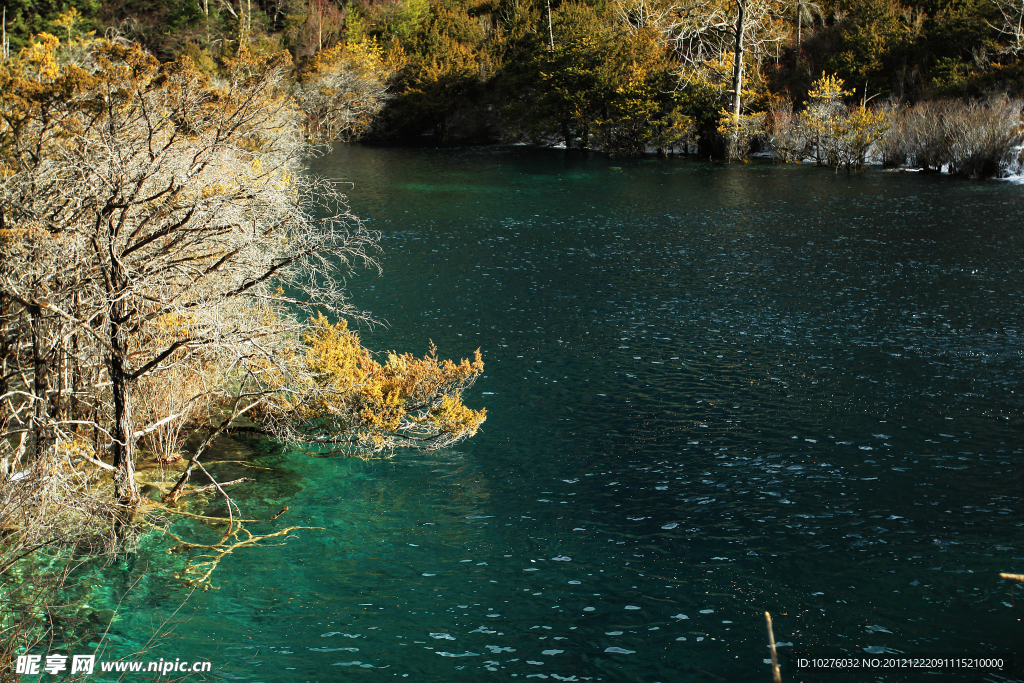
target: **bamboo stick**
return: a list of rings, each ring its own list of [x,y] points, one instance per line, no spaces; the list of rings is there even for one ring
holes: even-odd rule
[[[772,623],[772,619],[769,612],[766,611],[765,614],[767,625],[770,644],[772,665],[774,683],[782,683],[781,675],[778,663],[777,653]]]

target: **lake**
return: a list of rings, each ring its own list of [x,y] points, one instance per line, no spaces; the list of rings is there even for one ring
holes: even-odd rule
[[[1023,611],[1000,572],[1024,572],[1022,400],[1024,313],[1024,185],[873,170],[854,176],[809,166],[727,165],[680,159],[621,159],[519,147],[405,149],[341,146],[312,162],[314,172],[347,180],[352,210],[381,234],[383,276],[361,271],[348,284],[354,303],[388,324],[363,328],[363,341],[373,349],[424,352],[432,339],[443,357],[467,357],[479,346],[488,365],[465,401],[490,413],[479,435],[451,450],[372,461],[309,458],[264,444],[228,443],[220,452],[256,460],[217,466],[222,477],[255,476],[258,482],[235,489],[246,515],[290,509],[276,524],[309,526],[273,548],[237,551],[214,574],[215,590],[193,594],[148,656],[205,658],[231,680],[262,682],[402,679],[444,682],[536,679],[609,682],[771,681],[764,612],[772,612],[785,681],[1024,680]],[[105,569],[95,603],[124,601],[111,629],[120,648],[143,642],[186,597],[180,582],[168,575],[164,541],[149,540],[133,561]],[[1014,672],[796,669],[798,657],[977,656],[1016,655]]]

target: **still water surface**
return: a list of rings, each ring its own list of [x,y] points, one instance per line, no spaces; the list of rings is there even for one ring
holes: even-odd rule
[[[291,506],[281,522],[322,528],[297,532],[281,547],[237,552],[214,575],[219,590],[194,594],[180,614],[190,618],[161,641],[156,654],[209,658],[233,680],[259,682],[403,679],[436,682],[543,679],[581,681],[770,681],[763,613],[772,612],[787,681],[1024,680],[1024,602],[1011,609],[1009,586],[997,573],[1024,571],[1022,400],[1024,313],[1024,186],[875,171],[852,177],[815,168],[587,157],[521,148],[383,149],[349,146],[314,161],[315,172],[349,180],[352,209],[382,234],[384,277],[362,272],[349,283],[354,303],[390,323],[362,333],[369,347],[423,352],[431,338],[445,357],[465,357],[481,346],[488,368],[466,400],[490,411],[482,433],[453,450],[377,461],[314,459],[251,444],[228,445],[245,453],[258,449],[259,483],[237,490],[245,511],[255,516]],[[794,654],[1017,654],[1016,673],[921,675],[795,671]],[[184,596],[180,583],[153,570],[164,562],[155,552],[107,583],[111,599],[129,593],[112,631],[130,642],[153,630]],[[231,478],[253,470],[225,463],[218,472]]]

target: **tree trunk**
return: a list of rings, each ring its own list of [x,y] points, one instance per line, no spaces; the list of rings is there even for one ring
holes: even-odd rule
[[[131,395],[131,381],[120,358],[113,357],[111,364],[111,374],[114,411],[113,438],[113,456],[115,497],[118,504],[128,507],[136,507],[141,499],[135,480],[135,446],[133,410]]]
[[[41,457],[52,444],[52,431],[47,424],[50,413],[49,390],[49,378],[50,370],[45,346],[43,316],[43,310],[38,306],[31,306],[29,310],[32,338],[33,374],[33,386],[32,391],[35,397],[33,416],[34,427],[33,434],[35,442],[33,451],[36,457]]]
[[[738,126],[738,122],[741,111],[741,93],[743,77],[743,60],[744,46],[743,41],[745,17],[745,0],[739,0],[738,5],[738,11],[735,31],[736,37],[734,50],[733,87],[733,111]]]
[[[555,49],[554,41],[553,36],[553,27],[551,15],[551,11],[550,0],[548,0],[547,3],[548,25],[549,31],[549,51],[553,53]]]
[[[131,394],[134,382],[128,363],[128,323],[131,316],[127,299],[127,275],[122,264],[116,263],[111,279],[116,284],[115,289],[120,295],[115,297],[111,307],[110,324],[110,346],[109,370],[114,408],[114,418],[112,427],[115,498],[118,504],[131,508],[137,507],[141,499],[135,480],[135,424]]]
[[[797,10],[798,16],[798,32],[797,55],[797,62],[799,62],[802,41],[801,40],[802,18],[801,13],[799,5]]]
[[[735,35],[733,75],[732,79],[733,97],[732,107],[733,111],[733,131],[727,146],[727,156],[731,158],[737,158],[741,157],[740,148],[740,137],[741,95],[743,76],[743,57],[744,47],[743,43],[745,15],[745,0],[738,0],[738,10],[735,29]]]

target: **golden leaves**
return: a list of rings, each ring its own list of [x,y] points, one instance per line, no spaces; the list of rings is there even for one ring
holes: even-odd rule
[[[853,93],[843,89],[844,84],[844,80],[834,75],[823,74],[821,78],[817,80],[813,83],[808,95],[809,100],[808,105],[840,102],[844,98],[849,96]]]
[[[449,359],[439,360],[434,344],[423,358],[391,352],[383,364],[373,358],[344,320],[332,324],[321,313],[303,339],[305,350],[302,360],[312,379],[309,386],[290,393],[285,402],[302,422],[308,436],[325,439],[346,432],[360,448],[378,451],[396,446],[443,447],[474,434],[486,418],[486,410],[471,410],[462,403],[462,394],[482,372],[484,366],[479,348],[473,360],[463,359],[457,363]]]

